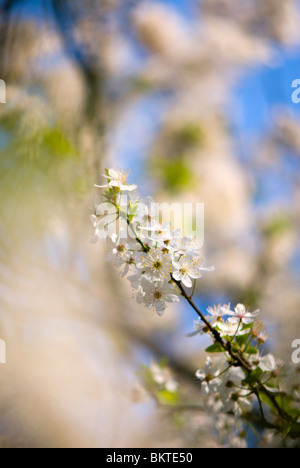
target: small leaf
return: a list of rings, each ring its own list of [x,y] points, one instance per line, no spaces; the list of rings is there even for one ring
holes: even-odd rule
[[[244,334],[246,335],[237,336],[236,338],[236,342],[240,347],[244,346],[247,342],[249,337],[249,334]]]
[[[253,384],[260,383],[263,372],[260,368],[256,368],[250,375],[244,380],[251,385]]]
[[[221,344],[217,343],[216,344],[209,346],[206,350],[207,353],[217,353],[224,352],[225,350]]]
[[[258,353],[258,349],[255,347],[251,346],[247,348],[246,353],[246,354],[251,355],[256,355]]]
[[[160,403],[166,405],[170,405],[170,406],[174,405],[179,402],[179,397],[177,392],[171,392],[165,389],[161,390],[160,389],[157,393],[157,398]]]
[[[284,438],[288,436],[292,428],[292,424],[290,423],[286,425],[283,429],[282,434]]]

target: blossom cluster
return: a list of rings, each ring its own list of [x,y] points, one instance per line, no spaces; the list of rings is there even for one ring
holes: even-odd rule
[[[213,330],[216,330],[224,341],[225,345],[215,344],[206,349],[207,353],[212,353],[207,357],[204,367],[196,371],[196,376],[200,383],[201,393],[206,399],[206,406],[210,411],[215,421],[215,427],[219,429],[220,433],[226,434],[226,442],[232,446],[239,447],[244,447],[246,434],[241,417],[251,413],[255,407],[256,400],[261,398],[260,392],[263,386],[266,392],[276,397],[280,394],[280,385],[279,376],[283,369],[282,363],[276,360],[272,354],[263,355],[258,346],[264,344],[268,338],[262,322],[257,320],[260,310],[251,312],[242,304],[238,304],[234,309],[228,304],[207,309],[207,318]],[[245,371],[244,367],[236,367],[226,351],[226,343],[229,343],[232,350],[242,356],[251,371]],[[205,324],[198,320],[194,322],[194,331],[189,336],[210,332]]]
[[[93,241],[105,238],[109,251],[107,259],[117,267],[121,276],[128,278],[137,301],[162,315],[169,303],[177,302],[182,298],[188,301],[200,318],[194,322],[194,331],[187,336],[207,334],[212,338],[213,344],[206,349],[208,355],[204,367],[196,372],[202,395],[219,431],[225,435],[224,443],[239,447],[244,446],[246,435],[245,426],[255,425],[258,419],[261,427],[272,428],[279,434],[290,435],[297,438],[300,434],[299,380],[289,388],[284,384],[285,372],[287,381],[292,382],[281,362],[276,360],[272,354],[264,354],[260,347],[268,340],[264,325],[258,318],[260,311],[256,310],[252,312],[243,304],[238,304],[233,308],[228,304],[208,307],[205,315],[198,309],[193,300],[197,280],[206,272],[213,271],[215,267],[205,267],[199,252],[200,246],[193,237],[181,234],[180,230],[173,228],[170,223],[163,224],[158,207],[151,198],[140,198],[137,192],[137,186],[127,184],[128,174],[124,171],[108,169],[105,176],[107,183],[99,187],[104,189],[105,206],[96,204],[91,220],[95,231]],[[161,402],[177,402],[177,384],[165,366],[153,363],[146,375],[148,387],[151,391],[156,392],[156,399]],[[271,417],[271,422],[266,420],[266,413]],[[194,288],[188,294],[186,289]]]
[[[214,270],[214,267],[205,267],[202,259],[199,255],[199,244],[190,236],[181,236],[181,232],[172,228],[171,223],[161,223],[159,209],[151,197],[140,198],[137,192],[137,185],[127,185],[128,174],[124,171],[109,169],[104,177],[108,180],[106,184],[98,187],[105,189],[105,198],[112,208],[107,214],[103,212],[103,203],[95,207],[95,213],[90,217],[95,231],[94,240],[105,237],[110,251],[106,258],[118,268],[122,277],[127,276],[138,302],[162,315],[169,303],[179,302],[180,293],[175,283],[179,282],[188,288],[192,288],[197,280],[202,277],[205,272]]]

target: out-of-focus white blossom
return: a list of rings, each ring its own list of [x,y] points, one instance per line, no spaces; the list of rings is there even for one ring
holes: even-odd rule
[[[178,385],[169,369],[170,368],[160,366],[156,362],[152,361],[150,368],[150,370],[152,374],[153,379],[157,384],[162,385],[164,386],[167,391],[172,392],[172,393],[177,391]]]
[[[179,257],[183,255],[191,258],[196,257],[199,255],[200,245],[190,236],[185,236],[187,237],[179,238],[175,238],[172,242],[172,247]]]
[[[251,332],[252,335],[257,342],[261,345],[265,343],[267,341],[268,337],[266,330],[265,332],[265,327],[264,323],[259,320],[257,320],[254,324],[252,329]]]
[[[188,337],[193,337],[199,334],[200,335],[208,333],[209,330],[206,324],[204,324],[200,318],[198,320],[194,320],[194,331],[190,333],[187,334]]]
[[[267,372],[273,372],[277,370],[278,369],[278,365],[273,355],[272,354],[268,354],[260,359],[259,367],[264,371]]]
[[[136,190],[137,186],[135,185],[129,185],[128,186],[127,181],[129,174],[128,172],[119,170],[111,169],[108,170],[108,175],[103,175],[107,180],[108,178],[108,184],[102,186],[98,185],[95,185],[95,187],[100,188],[114,188],[114,187],[119,189],[122,191],[132,191]]]
[[[201,391],[203,395],[207,395],[210,393],[214,393],[217,391],[220,384],[220,379],[219,381],[218,377],[220,373],[219,368],[213,369],[213,364],[211,358],[207,357],[205,365],[203,370],[199,369],[196,373],[196,377],[200,380],[201,384]]]
[[[232,323],[228,322],[219,322],[218,320],[217,325],[217,329],[219,330],[220,334],[222,337],[227,336],[233,337],[234,336],[240,336],[244,335],[248,333],[248,331],[243,329],[239,327],[239,324]]]

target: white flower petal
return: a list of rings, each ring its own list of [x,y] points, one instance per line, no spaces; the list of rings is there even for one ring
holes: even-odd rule
[[[191,279],[188,275],[184,275],[182,279],[182,283],[188,288],[191,288],[193,285],[193,283]]]

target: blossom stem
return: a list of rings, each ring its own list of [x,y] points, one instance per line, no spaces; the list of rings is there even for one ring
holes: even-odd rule
[[[219,378],[223,375],[230,369],[230,364],[229,366],[225,368],[222,372],[215,377],[215,378]]]
[[[239,330],[242,323],[242,319],[241,321],[240,319],[235,333],[231,341],[231,343],[233,343],[237,335]]]
[[[262,419],[262,420],[265,424],[266,421],[266,418],[265,417],[262,403],[261,399],[259,395],[259,392],[256,388],[255,392],[259,405],[261,415]]]
[[[262,385],[260,389],[261,391],[262,392],[269,398],[273,405],[276,409],[280,417],[285,420],[292,421],[293,418],[283,410],[282,409],[278,403],[276,399],[269,390]]]
[[[149,252],[149,247],[145,246],[145,245],[142,241],[138,236],[131,222],[127,218],[127,223],[128,225],[131,229],[134,235],[136,240],[141,246],[144,252],[147,253]]]
[[[244,350],[243,351],[244,354],[246,354],[247,350],[251,343],[252,339],[252,336],[250,331],[249,336],[249,338]]]
[[[135,229],[133,224],[129,218],[125,213],[122,213],[126,215],[126,221],[128,226],[131,230],[134,236],[136,241],[140,244],[142,248],[145,253],[148,253],[150,249],[149,247],[145,245],[139,237]],[[119,213],[120,213],[120,209],[116,204],[116,207]]]
[[[193,288],[192,292],[190,296],[190,300],[191,299],[194,297],[196,286],[197,281],[195,279],[194,281]]]

